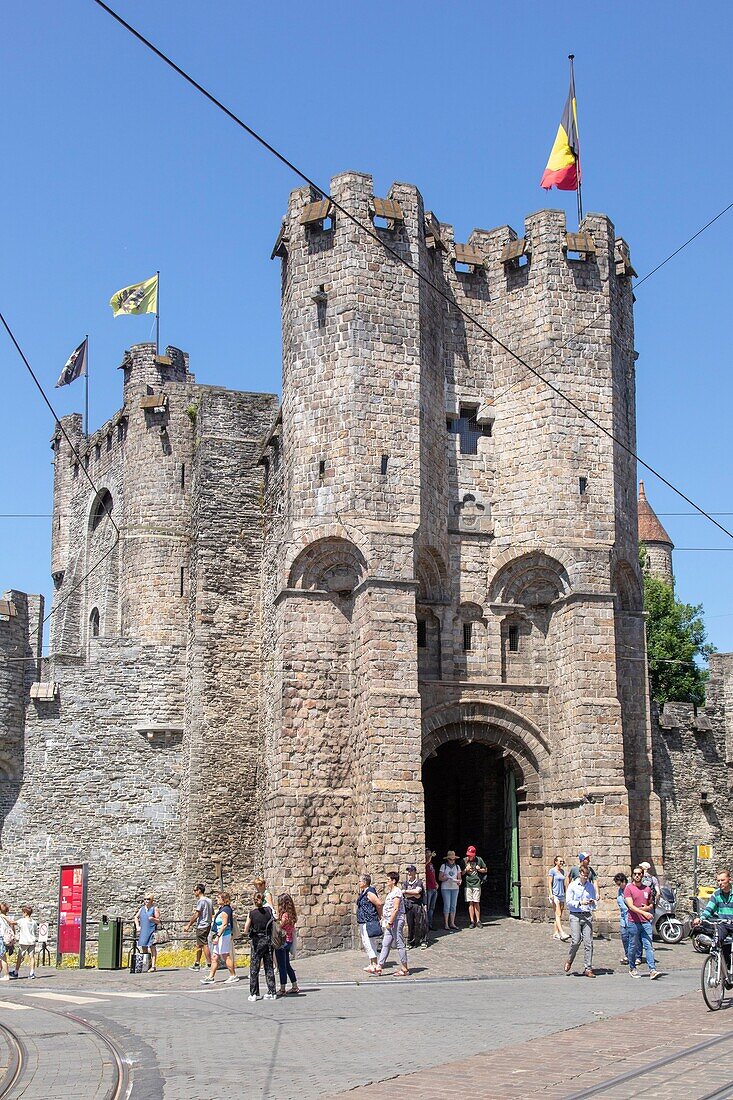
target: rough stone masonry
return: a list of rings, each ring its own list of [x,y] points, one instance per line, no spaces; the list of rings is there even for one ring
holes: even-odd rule
[[[60,862],[86,859],[90,865],[90,914],[129,913],[149,886],[169,916],[187,914],[192,882],[222,877],[238,899],[246,898],[255,872],[294,894],[306,947],[316,949],[351,942],[356,877],[421,861],[425,841],[438,853],[476,843],[490,867],[485,904],[530,919],[546,918],[546,873],[554,855],[589,849],[607,887],[615,871],[644,856],[684,877],[686,852],[703,816],[707,838],[725,844],[731,701],[730,661],[718,660],[713,702],[703,718],[668,706],[657,727],[650,713],[639,564],[636,468],[630,456],[465,319],[458,306],[470,312],[630,448],[635,448],[635,364],[630,254],[607,217],[590,213],[572,235],[561,212],[543,209],[527,218],[521,237],[508,226],[474,231],[464,244],[428,210],[415,186],[395,184],[384,199],[374,195],[371,176],[350,172],[333,179],[331,196],[357,218],[374,225],[379,241],[366,236],[321,195],[294,190],[273,253],[282,264],[283,404],[276,397],[198,385],[181,350],[141,344],[124,353],[122,409],[87,440],[75,415],[55,434],[50,657],[39,660],[40,598],[9,591],[0,605],[1,838],[7,897],[53,911]],[[688,741],[702,737],[706,786],[692,776]],[[384,243],[428,279],[401,265]]]

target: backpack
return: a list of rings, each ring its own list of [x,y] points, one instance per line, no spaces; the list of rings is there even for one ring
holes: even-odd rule
[[[7,948],[9,948],[13,946],[15,942],[15,935],[14,931],[7,920],[3,916],[2,921],[2,939]]]
[[[278,949],[283,947],[286,941],[285,934],[278,919],[273,915],[266,928],[266,934],[268,934],[273,948]]]

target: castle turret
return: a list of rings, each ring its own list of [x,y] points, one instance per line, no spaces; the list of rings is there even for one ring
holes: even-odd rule
[[[120,582],[122,634],[148,642],[178,644],[184,640],[187,612],[189,562],[190,480],[193,453],[192,396],[194,379],[187,372],[187,357],[178,349],[169,347],[164,355],[157,355],[154,344],[135,345],[123,360],[125,431],[123,491],[124,495]]]
[[[674,586],[674,578],[672,552],[675,546],[647,499],[643,481],[639,481],[638,503],[638,540],[645,547],[647,555],[647,569],[650,574]]]
[[[380,866],[419,853],[423,840],[413,552],[420,516],[421,293],[417,276],[321,197],[302,188],[292,193],[283,229],[283,373],[282,460],[285,465],[283,555],[273,609],[276,677],[272,689],[279,705],[268,764],[270,827],[265,859],[269,875],[295,892],[312,945],[326,947],[350,933],[354,868],[334,855],[335,830],[361,866]],[[374,196],[371,176],[351,171],[332,179],[332,196],[358,219],[373,222],[387,244],[412,263],[418,262],[424,212],[416,188],[396,183],[385,200]],[[296,867],[292,853],[303,847]]]

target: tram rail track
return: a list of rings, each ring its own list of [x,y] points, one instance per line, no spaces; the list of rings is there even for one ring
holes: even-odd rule
[[[643,1089],[643,1080],[646,1075],[723,1044],[733,1042],[733,1029],[730,1033],[705,1040],[641,1066],[636,1067],[613,1078],[600,1082],[592,1087],[568,1094],[565,1100],[585,1100],[590,1097],[600,1096],[614,1089],[634,1082],[636,1092],[639,1086]],[[723,1100],[727,1097],[733,1097],[733,1079],[713,1091],[698,1098],[698,1100]]]
[[[77,1014],[34,1004],[32,1010],[43,1012],[71,1022],[91,1033],[103,1044],[111,1055],[114,1072],[114,1079],[103,1100],[127,1100],[131,1090],[131,1074],[124,1056],[113,1040],[100,1028]],[[14,1090],[21,1082],[28,1067],[28,1059],[26,1049],[22,1039],[14,1029],[4,1022],[0,1022],[0,1032],[5,1036],[8,1043],[10,1059],[7,1072],[0,1084],[0,1099],[13,1100]]]
[[[21,1078],[25,1068],[26,1060],[26,1054],[25,1047],[19,1035],[8,1025],[0,1022],[0,1032],[7,1040],[9,1052],[9,1062],[7,1070],[0,1084],[0,1098],[9,1096],[12,1090]]]

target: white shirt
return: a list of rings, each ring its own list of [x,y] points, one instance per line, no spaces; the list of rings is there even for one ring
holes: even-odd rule
[[[22,916],[17,922],[19,944],[22,946],[29,946],[35,944],[38,938],[38,925],[35,919],[31,917]]]
[[[595,907],[597,896],[597,892],[594,884],[589,881],[583,882],[578,878],[573,880],[567,888],[566,897],[566,904],[569,911],[574,912],[591,913]]]
[[[404,903],[402,890],[398,886],[394,886],[387,895],[384,903],[383,912],[383,921],[387,922],[390,920],[396,908],[400,911],[401,915],[404,916]],[[397,921],[400,917],[398,914]]]
[[[460,873],[460,869],[456,862],[452,865],[447,863],[442,863],[439,873],[446,876],[445,880],[440,884],[447,889],[459,889],[458,877]]]

